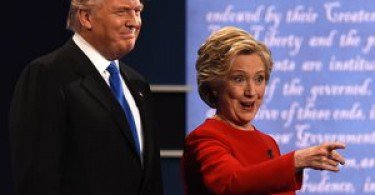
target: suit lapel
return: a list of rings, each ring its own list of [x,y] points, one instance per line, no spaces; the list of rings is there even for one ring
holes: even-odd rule
[[[124,64],[120,62],[120,71],[123,78],[125,80],[126,84],[130,91],[136,103],[138,108],[144,104],[140,103],[142,102],[144,98],[144,94],[143,94],[142,90],[138,89],[136,85],[132,79],[131,78],[133,77],[130,73],[125,70],[125,66]]]
[[[152,116],[150,114],[148,98],[150,92],[145,83],[133,78],[137,78],[124,64],[120,63],[120,67],[121,73],[125,81],[134,98],[136,103],[139,110],[140,115],[142,124],[143,144],[143,166],[144,172],[143,170],[144,176],[143,185],[148,185],[146,184],[152,176],[152,173],[158,170],[153,170],[155,165],[153,162],[160,159],[154,159],[159,157],[158,155],[159,151],[155,152],[154,143],[153,139],[155,139],[152,131],[152,125],[150,121]]]
[[[105,107],[109,114],[114,120],[117,125],[122,132],[125,137],[130,143],[129,145],[132,149],[134,153],[137,153],[135,148],[135,144],[128,124],[126,119],[125,114],[120,105],[116,99],[113,95],[109,87],[105,81],[101,76],[89,59],[78,47],[71,39],[66,45],[68,49],[67,50],[70,54],[73,66],[77,74],[81,75],[82,79],[82,87],[96,99],[99,103]]]
[[[135,145],[129,126],[125,117],[124,111],[122,109],[120,105],[111,93],[112,93],[109,89],[109,87],[105,86],[101,90],[98,86],[98,79],[95,79],[91,77],[88,77],[83,80],[82,84],[84,88],[96,98],[106,109],[115,121],[123,133],[124,135],[130,143],[130,147],[132,148],[134,152],[136,152]],[[107,84],[103,81],[105,85]]]
[[[149,158],[148,154],[150,153],[150,149],[149,132],[148,133],[149,128],[150,128],[148,123],[146,122],[149,120],[147,116],[146,117],[148,109],[147,111],[145,100],[146,96],[144,89],[142,89],[135,83],[139,81],[133,79],[135,75],[132,75],[131,71],[127,71],[127,67],[122,63],[120,61],[120,69],[122,76],[126,83],[132,95],[139,110],[140,117],[142,126],[143,144],[143,157],[144,169],[146,170],[148,169],[150,164],[149,162]]]

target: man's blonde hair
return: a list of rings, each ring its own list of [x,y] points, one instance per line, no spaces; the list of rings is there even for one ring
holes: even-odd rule
[[[66,25],[67,29],[74,31],[77,31],[81,26],[80,22],[79,21],[78,16],[77,14],[80,9],[90,9],[91,6],[96,4],[97,2],[102,0],[100,0],[71,0],[69,11],[68,13]]]
[[[101,2],[106,1],[104,0],[71,0],[70,7],[67,18],[66,27],[66,28],[75,32],[76,31],[80,29],[81,25],[79,21],[78,16],[77,14],[80,9],[89,9],[94,5],[96,5]],[[141,3],[144,4],[144,0],[140,0]]]

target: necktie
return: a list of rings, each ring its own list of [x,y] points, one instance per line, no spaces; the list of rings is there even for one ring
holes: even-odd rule
[[[128,123],[132,133],[135,144],[135,147],[139,156],[140,156],[140,146],[138,136],[134,119],[129,105],[125,97],[123,92],[122,83],[120,77],[120,73],[113,60],[107,68],[107,70],[110,74],[109,80],[110,84],[110,87],[113,93],[120,104],[125,113]]]

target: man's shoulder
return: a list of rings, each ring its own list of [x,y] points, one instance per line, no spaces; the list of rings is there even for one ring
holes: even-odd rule
[[[70,40],[63,45],[49,52],[34,59],[30,64],[58,64],[68,59],[69,58],[68,56],[73,54],[75,52],[73,43]]]
[[[74,45],[73,41],[69,40],[63,45],[57,48],[50,52],[40,56],[31,61],[27,66],[26,69],[37,71],[50,72],[59,72],[61,75],[65,72],[69,72],[74,69],[77,64],[82,63],[84,59],[83,60],[84,55],[79,49],[76,45]]]
[[[72,78],[71,76],[79,62],[79,57],[75,57],[73,53],[78,51],[69,48],[70,46],[66,44],[48,53],[38,57],[33,60],[26,65],[20,76],[21,77],[25,77],[30,79],[47,80],[50,82],[54,81],[60,83],[66,81],[67,78]]]

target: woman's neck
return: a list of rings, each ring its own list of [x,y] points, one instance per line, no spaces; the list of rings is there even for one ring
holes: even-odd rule
[[[248,131],[252,131],[256,129],[255,128],[251,123],[247,123],[239,125],[226,118],[225,116],[218,114],[216,114],[211,118],[222,121],[228,124],[236,129]]]

